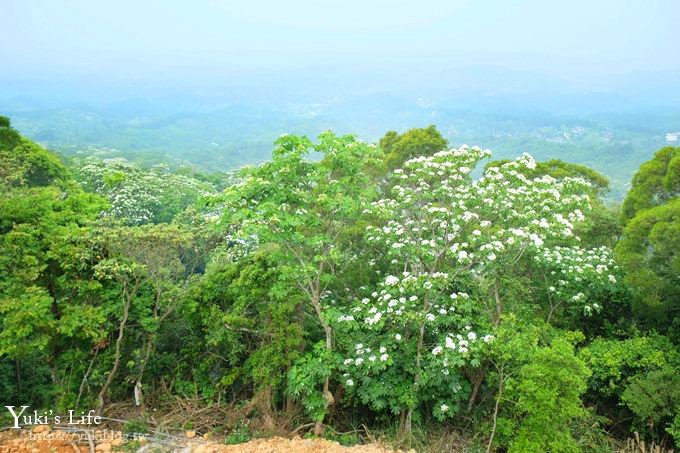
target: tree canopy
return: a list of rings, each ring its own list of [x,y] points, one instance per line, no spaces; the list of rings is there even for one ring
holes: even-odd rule
[[[622,218],[624,223],[629,222],[636,214],[642,210],[658,206],[680,195],[680,148],[667,147],[658,151],[651,160],[643,164],[633,178],[631,186],[622,207]]]
[[[429,156],[448,147],[448,142],[442,136],[433,124],[425,128],[414,128],[400,134],[395,131],[389,131],[380,139],[379,144],[385,154],[385,161],[387,168],[392,169],[399,168],[406,160],[419,156]]]

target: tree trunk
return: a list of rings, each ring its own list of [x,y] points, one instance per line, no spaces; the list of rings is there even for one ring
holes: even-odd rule
[[[334,405],[335,400],[329,388],[330,380],[330,375],[325,378],[323,386],[323,395],[325,402],[325,407],[326,411],[333,403]],[[326,349],[330,352],[332,349],[332,328],[322,320],[323,325],[325,333],[326,341]],[[314,432],[315,435],[319,436],[323,435],[324,430],[323,421],[324,420],[316,422]]]
[[[407,436],[408,445],[407,445],[410,450],[412,443],[412,416],[414,408],[410,407],[407,412],[404,428],[405,434],[405,436]]]
[[[504,381],[506,378],[503,373],[503,366],[499,371],[500,382],[499,385],[499,389],[495,404],[493,416],[493,422],[492,429],[489,441],[487,447],[486,452],[490,453],[495,434],[500,403],[502,396]]]
[[[403,442],[404,438],[406,420],[407,412],[406,410],[402,410],[400,414],[399,424],[398,431],[398,441],[400,445]]]
[[[155,342],[155,334],[153,333],[148,335],[146,342],[145,352],[144,357],[140,366],[140,371],[139,371],[135,386],[135,402],[136,406],[141,406],[144,411],[144,403],[143,390],[142,383],[145,370],[147,364],[154,346]]]
[[[97,357],[99,349],[96,349],[93,357],[84,375],[80,385],[78,394],[75,406],[76,410],[79,406],[80,400],[81,398],[88,380],[90,372]]]
[[[114,364],[102,388],[99,393],[98,398],[97,414],[100,415],[104,405],[104,398],[111,384],[119,366],[121,357],[121,348],[124,337],[124,333],[129,314],[129,311],[132,297],[127,293],[127,285],[124,288],[124,305],[123,316],[121,319],[119,326],[119,331],[115,347]]]
[[[478,373],[475,374],[473,378],[473,389],[467,405],[467,411],[470,412],[473,407],[482,384],[486,373],[485,365],[484,367],[480,368]]]

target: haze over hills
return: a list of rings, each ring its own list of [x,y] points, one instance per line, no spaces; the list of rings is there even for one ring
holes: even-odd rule
[[[204,170],[223,170],[268,159],[273,141],[282,133],[315,135],[327,128],[374,141],[390,129],[401,130],[435,123],[452,145],[467,143],[492,148],[496,156],[509,157],[526,150],[540,159],[557,158],[590,165],[612,178],[612,197],[619,200],[636,168],[667,142],[665,134],[680,131],[680,50],[673,43],[680,12],[677,1],[627,2],[625,9],[616,1],[547,3],[536,0],[526,0],[510,6],[498,2],[430,1],[417,7],[403,0],[362,3],[301,1],[289,6],[260,0],[245,5],[210,1],[189,7],[167,8],[163,1],[95,6],[81,0],[66,8],[39,2],[9,2],[0,19],[0,113],[10,117],[20,132],[65,155],[125,156],[145,165],[161,162]]]
[[[604,173],[612,180],[612,199],[621,199],[635,170],[667,141],[666,133],[680,131],[680,108],[660,108],[628,104],[618,96],[585,94],[551,98],[549,103],[535,95],[438,96],[422,97],[376,92],[372,93],[295,101],[258,99],[183,97],[136,97],[118,101],[96,103],[60,101],[47,102],[28,97],[6,97],[2,99],[2,113],[10,116],[18,130],[42,144],[67,156],[125,157],[147,166],[163,162],[175,166],[189,166],[201,171],[223,171],[266,160],[270,157],[273,141],[282,133],[308,134],[313,137],[325,129],[355,134],[367,141],[376,141],[389,129],[401,130],[435,124],[452,145],[475,144],[493,149],[496,157],[511,157],[526,151],[541,159],[557,158],[588,165]]]

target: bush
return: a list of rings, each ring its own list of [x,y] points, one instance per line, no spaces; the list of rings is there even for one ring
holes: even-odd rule
[[[652,435],[661,437],[660,430],[664,430],[672,435],[677,444],[680,440],[680,391],[680,370],[666,365],[662,369],[638,375],[631,379],[629,384],[621,395],[621,399],[636,416],[637,420],[634,426],[636,430],[641,432],[650,431]]]
[[[511,410],[515,419],[516,434],[509,445],[508,452],[567,452],[579,450],[569,427],[572,421],[587,416],[581,402],[581,396],[586,389],[590,371],[582,361],[575,356],[573,345],[563,337],[553,340],[550,346],[537,348],[532,354],[528,363],[521,368],[517,376],[507,381],[508,396],[515,404]]]

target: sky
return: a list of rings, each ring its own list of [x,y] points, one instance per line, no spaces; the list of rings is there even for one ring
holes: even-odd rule
[[[188,1],[166,0],[0,0],[0,83],[17,94],[57,91],[61,89],[109,91],[113,89],[160,93],[164,90],[209,91],[240,84],[268,90],[327,89],[337,88],[394,90],[456,87],[488,92],[508,90],[581,90],[662,93],[680,87],[680,48],[676,31],[680,24],[680,0],[308,0]]]

